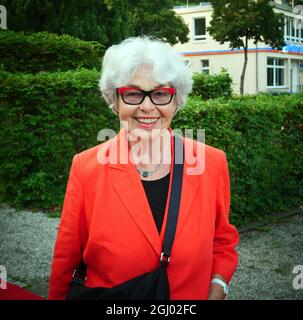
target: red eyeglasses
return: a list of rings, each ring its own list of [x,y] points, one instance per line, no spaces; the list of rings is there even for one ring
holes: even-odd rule
[[[125,104],[133,105],[137,105],[141,104],[144,100],[146,96],[148,96],[153,104],[158,105],[165,105],[169,104],[172,100],[173,96],[177,93],[175,88],[159,88],[149,91],[142,90],[137,88],[129,87],[120,87],[122,88],[117,88],[117,93],[120,94]]]

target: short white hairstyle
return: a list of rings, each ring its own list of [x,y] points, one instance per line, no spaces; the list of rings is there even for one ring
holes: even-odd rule
[[[176,88],[176,101],[177,111],[185,104],[187,96],[191,91],[193,83],[192,76],[192,72],[186,64],[183,56],[177,53],[167,44],[161,41],[152,39],[148,37],[134,37],[123,40],[120,44],[109,47],[105,53],[102,66],[102,74],[99,83],[100,88],[103,97],[115,114],[116,113],[114,108],[116,100],[116,89],[127,85],[133,78],[138,69],[145,65],[152,66],[152,76],[154,81],[160,84],[169,83],[172,87]]]

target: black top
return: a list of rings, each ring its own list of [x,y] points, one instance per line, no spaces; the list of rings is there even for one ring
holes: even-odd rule
[[[160,234],[163,221],[167,198],[170,178],[170,173],[164,177],[160,179],[151,181],[141,180],[151,209],[154,218],[159,234]]]

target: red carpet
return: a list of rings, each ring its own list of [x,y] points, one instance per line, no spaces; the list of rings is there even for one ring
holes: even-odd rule
[[[31,292],[11,283],[7,282],[7,288],[5,289],[1,289],[0,287],[0,300],[44,300],[46,299],[42,297]]]

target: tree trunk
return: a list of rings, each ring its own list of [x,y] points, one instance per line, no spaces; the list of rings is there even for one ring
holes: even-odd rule
[[[246,36],[245,40],[244,51],[244,63],[241,76],[240,85],[240,95],[243,95],[244,93],[244,82],[246,69],[247,65],[248,57],[247,50],[248,52],[248,40]]]

